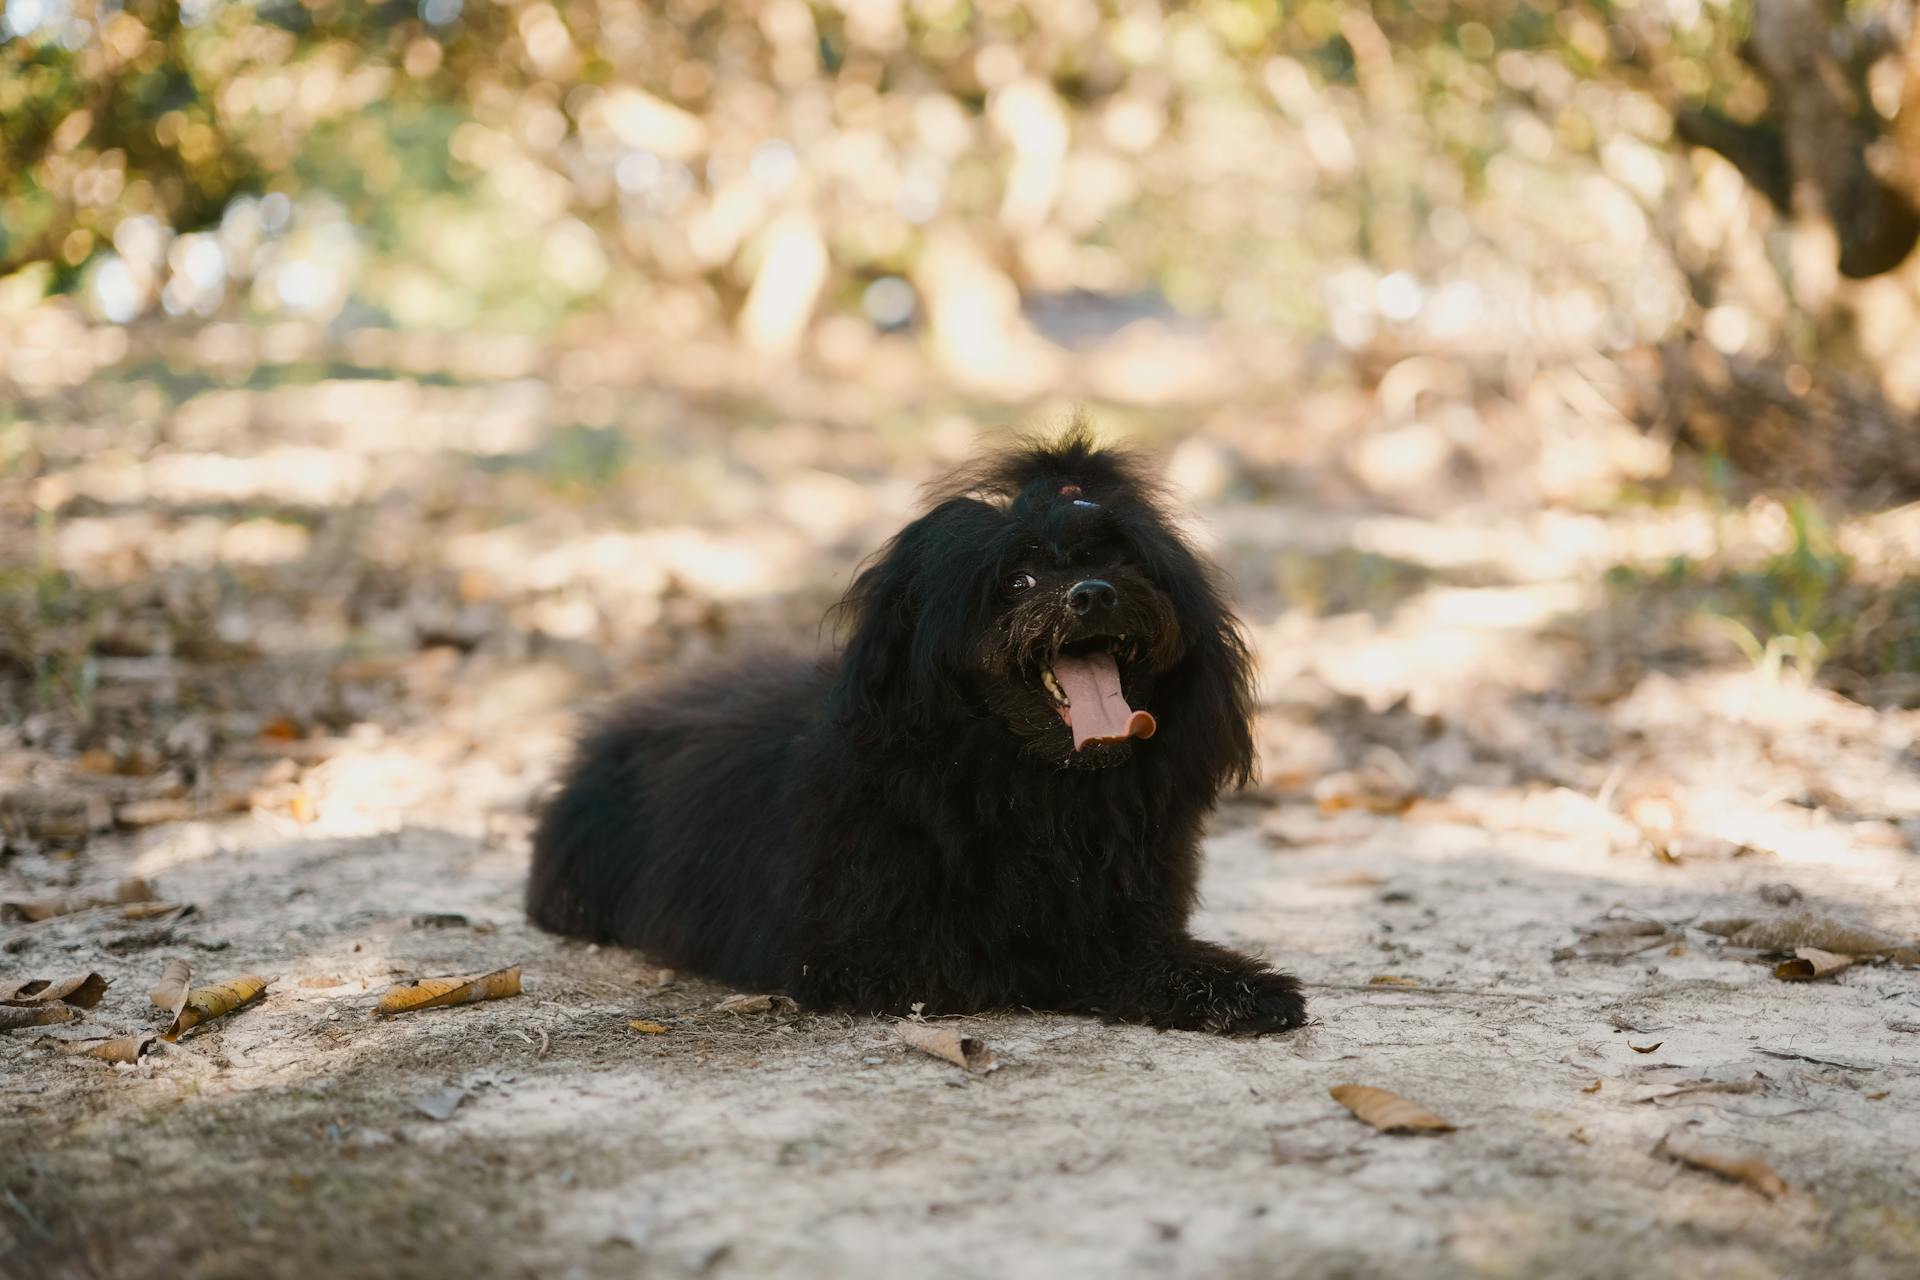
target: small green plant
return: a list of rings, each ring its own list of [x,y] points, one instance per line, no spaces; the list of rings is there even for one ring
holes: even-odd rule
[[[1852,559],[1839,550],[1832,528],[1813,502],[1797,497],[1787,505],[1793,544],[1757,570],[1730,574],[1704,605],[1707,613],[1763,675],[1775,679],[1790,671],[1800,682],[1813,682],[1830,654],[1847,640],[1855,623],[1855,608],[1849,591]]]

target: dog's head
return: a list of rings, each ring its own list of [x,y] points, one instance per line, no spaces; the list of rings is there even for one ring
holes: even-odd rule
[[[1170,525],[1156,490],[1129,456],[1097,445],[1080,426],[1052,444],[1027,444],[959,474],[938,490],[930,510],[908,526],[858,575],[842,606],[854,619],[836,695],[839,718],[877,744],[933,744],[967,720],[995,716],[1039,764],[1089,769],[1119,766],[1143,751],[1181,752],[1216,785],[1249,772],[1248,662],[1236,623],[1222,600],[1211,570]]]

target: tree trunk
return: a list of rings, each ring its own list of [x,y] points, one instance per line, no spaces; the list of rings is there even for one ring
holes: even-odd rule
[[[1920,237],[1920,221],[1912,204],[1883,185],[1867,161],[1879,132],[1873,116],[1836,52],[1833,23],[1841,7],[1816,0],[1755,0],[1749,56],[1770,85],[1789,174],[1789,209],[1794,225],[1790,252],[1794,301],[1815,317],[1827,312],[1840,275],[1861,278],[1887,272],[1903,261]]]

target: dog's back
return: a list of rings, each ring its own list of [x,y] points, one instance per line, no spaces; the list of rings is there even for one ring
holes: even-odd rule
[[[788,946],[778,925],[790,917],[797,861],[784,853],[793,840],[795,765],[816,754],[796,749],[798,739],[819,732],[828,676],[815,663],[792,656],[761,656],[710,669],[688,681],[623,701],[592,725],[581,741],[537,829],[526,905],[533,922],[556,933],[639,948],[665,961],[759,990],[778,987]]]

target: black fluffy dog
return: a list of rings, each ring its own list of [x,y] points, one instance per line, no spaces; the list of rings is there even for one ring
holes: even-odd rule
[[[555,932],[642,948],[663,961],[752,990],[784,989],[803,1006],[904,1014],[918,1001],[937,1014],[1015,1006],[1084,1011],[1171,1028],[1262,1034],[1299,1026],[1306,1015],[1297,980],[1186,931],[1196,893],[1201,825],[1222,786],[1245,781],[1252,761],[1248,653],[1209,567],[1175,533],[1138,467],[1076,428],[1055,444],[1026,446],[958,477],[859,574],[844,602],[852,632],[838,659],[763,658],[718,668],[622,704],[587,733],[538,829],[527,905],[534,922]]]

